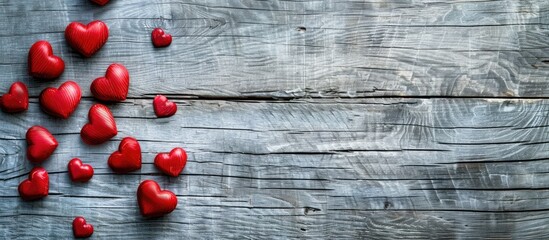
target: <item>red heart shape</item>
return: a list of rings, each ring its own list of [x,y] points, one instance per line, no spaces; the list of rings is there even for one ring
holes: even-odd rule
[[[141,168],[142,157],[141,154],[141,149],[139,143],[136,139],[129,137],[125,137],[121,142],[119,146],[119,150],[112,153],[108,160],[108,165],[114,172],[119,173],[125,173],[137,170]]]
[[[71,81],[67,81],[61,85],[58,89],[51,87],[44,89],[41,93],[39,99],[42,110],[47,113],[53,116],[61,118],[66,119],[75,111],[81,99],[81,90],[79,86],[76,82]]]
[[[4,112],[13,113],[20,112],[24,111],[28,109],[29,99],[28,89],[24,83],[20,82],[16,82],[11,85],[9,92],[0,97],[0,107]]]
[[[24,200],[28,201],[33,200],[37,200],[47,196],[49,189],[49,177],[47,172],[44,168],[40,167],[34,167],[29,174],[28,178],[20,183],[18,189],[20,197]]]
[[[168,175],[173,177],[177,177],[181,173],[185,166],[187,161],[187,155],[183,148],[175,148],[169,152],[171,153],[160,153],[155,157],[154,162],[155,166],[164,173]]]
[[[154,46],[158,48],[161,47],[166,47],[170,45],[172,41],[172,36],[169,34],[165,33],[163,29],[159,28],[155,28],[152,32],[151,35],[152,41]]]
[[[81,129],[81,137],[83,141],[87,144],[92,145],[97,145],[105,142],[117,135],[117,128],[116,123],[112,114],[110,110],[105,105],[99,104],[94,104],[90,109],[88,115],[89,122]]]
[[[58,78],[63,72],[65,67],[64,61],[60,57],[53,55],[53,51],[50,43],[44,40],[40,40],[33,44],[29,51],[28,58],[28,62],[29,74],[33,77],[40,79],[50,80]]]
[[[51,156],[58,146],[58,143],[54,136],[45,128],[40,126],[34,126],[29,128],[26,134],[27,148],[27,157],[31,162],[36,163],[41,163],[45,160]]]
[[[81,160],[78,158],[73,158],[68,164],[68,168],[70,177],[73,182],[85,182],[89,181],[92,177],[94,173],[94,170],[92,166],[88,164],[83,164]]]
[[[110,1],[108,0],[91,0],[91,2],[93,2],[101,6],[107,5],[106,4]]]
[[[78,52],[86,57],[90,57],[100,50],[105,43],[106,43],[109,36],[109,31],[107,26],[103,21],[95,20],[86,25],[79,22],[73,22],[68,25],[65,30],[65,36],[66,40],[71,47]]]
[[[127,70],[123,65],[119,64],[111,64],[108,68],[106,72],[105,77],[100,77],[94,80],[91,85],[91,91],[95,98],[99,100],[106,101],[124,101],[127,97],[129,86],[129,74]]]
[[[79,216],[73,220],[72,224],[74,237],[77,238],[85,238],[90,237],[93,233],[94,229],[92,225],[87,223],[85,219],[83,217]]]
[[[159,217],[170,213],[176,208],[177,204],[177,199],[176,195],[172,192],[167,190],[161,190],[158,183],[152,180],[144,180],[139,186],[137,192],[138,203],[140,210],[141,214],[145,217]]]
[[[165,117],[169,117],[175,114],[177,110],[177,105],[173,102],[169,101],[165,96],[161,95],[157,95],[154,99],[153,102],[153,106],[156,116],[160,118]]]

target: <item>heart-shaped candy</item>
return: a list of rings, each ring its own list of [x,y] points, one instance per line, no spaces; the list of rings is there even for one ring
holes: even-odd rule
[[[63,72],[65,67],[64,61],[60,57],[53,55],[53,51],[50,43],[44,40],[40,40],[33,44],[29,51],[28,58],[28,65],[29,73],[31,76],[39,79],[50,80],[58,78]]]
[[[177,199],[176,195],[172,192],[167,190],[161,190],[157,182],[150,180],[144,180],[139,186],[137,191],[137,195],[138,203],[140,210],[141,214],[145,217],[159,217],[170,213],[176,208],[177,204]]]
[[[139,142],[135,139],[130,137],[126,137],[120,143],[118,151],[113,152],[110,156],[108,160],[108,164],[111,169],[117,173],[126,173],[140,169],[142,160],[141,150]]]
[[[58,89],[51,87],[46,88],[41,92],[39,100],[40,100],[40,105],[43,111],[53,116],[61,118],[66,119],[75,111],[81,99],[81,90],[79,86],[76,82],[71,81],[67,81],[61,85]]]
[[[92,145],[97,145],[105,142],[118,134],[116,123],[112,114],[110,110],[105,105],[99,104],[94,104],[90,109],[88,115],[89,122],[81,129],[81,137],[83,141],[87,144]]]
[[[107,5],[106,4],[110,1],[108,0],[91,0],[91,2],[95,3],[101,6]]]
[[[169,117],[175,114],[177,110],[177,105],[173,102],[168,100],[165,96],[161,95],[157,95],[154,99],[153,101],[153,105],[154,111],[157,117],[161,118],[165,117]]]
[[[158,48],[162,47],[166,47],[170,45],[172,41],[172,36],[169,34],[165,33],[163,29],[159,28],[155,28],[152,32],[151,35],[152,41],[154,46]]]
[[[106,101],[124,101],[127,97],[129,86],[129,74],[127,70],[123,65],[119,64],[111,64],[108,68],[106,72],[105,77],[100,77],[94,80],[91,85],[91,91],[95,98],[99,100]]]
[[[86,57],[90,57],[100,50],[102,46],[106,43],[109,36],[109,31],[107,26],[103,21],[95,20],[86,25],[79,22],[73,22],[68,25],[65,30],[65,36],[66,40],[71,47],[75,50],[81,54]]]
[[[89,181],[92,177],[94,173],[93,167],[91,165],[87,164],[83,164],[81,160],[79,158],[75,158],[68,162],[68,168],[70,177],[73,182],[85,182]]]
[[[187,161],[187,155],[183,148],[175,148],[169,152],[171,153],[160,153],[155,157],[154,161],[154,165],[160,170],[164,173],[168,175],[173,177],[177,177],[181,173],[185,166]]]
[[[85,219],[83,217],[79,216],[73,220],[72,224],[74,237],[77,238],[85,238],[90,237],[93,233],[94,229],[92,225],[87,223]]]
[[[27,201],[40,199],[48,195],[49,187],[49,177],[47,172],[44,168],[40,167],[34,167],[29,174],[28,178],[20,183],[18,189],[19,194],[22,199]]]
[[[20,112],[24,111],[28,109],[29,99],[28,89],[24,83],[20,82],[16,82],[11,85],[8,93],[5,93],[0,99],[0,107],[4,112],[13,113]]]
[[[54,136],[45,128],[40,126],[34,126],[29,128],[26,134],[27,148],[27,157],[31,162],[36,163],[41,163],[45,160],[51,156],[58,146],[58,143]]]

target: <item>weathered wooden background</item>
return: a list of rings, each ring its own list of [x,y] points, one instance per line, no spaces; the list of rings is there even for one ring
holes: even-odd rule
[[[13,81],[20,80],[28,84],[32,97],[29,111],[21,114],[0,114],[0,238],[71,238],[71,219],[82,214],[96,227],[93,239],[181,238],[200,239],[278,239],[297,238],[320,239],[549,239],[549,0],[325,0],[321,1],[199,0],[115,0],[101,8],[85,0],[0,0],[0,92],[5,92]],[[110,105],[121,131],[114,140],[93,148],[82,143],[79,134],[93,101],[88,85],[113,62],[123,63],[131,73],[130,98],[123,103]],[[37,123],[50,129],[61,143],[56,152],[43,166],[50,172],[50,196],[37,202],[22,202],[16,188],[33,166],[25,159],[25,131]],[[110,27],[109,43],[92,59],[84,59],[67,47],[62,31],[70,21],[87,21],[101,19]],[[56,86],[69,79],[81,84],[85,96],[75,114],[68,120],[53,119],[40,111],[36,97],[45,86]],[[148,221],[139,216],[135,193],[140,180],[153,179],[178,195],[179,205],[170,216]],[[33,80],[25,73],[28,47],[41,38],[51,42],[55,53],[63,57],[68,67],[61,78],[50,83]],[[142,170],[129,175],[115,175],[107,166],[107,158],[125,135],[139,138],[145,158]],[[176,179],[160,175],[152,164],[155,154],[178,146],[186,148],[190,159],[183,174]],[[74,184],[69,181],[66,165],[75,156],[95,166],[96,174],[88,184]],[[156,119],[152,109],[152,99],[159,92],[177,100],[180,110],[174,118]],[[161,26],[174,35],[174,43],[167,49],[153,49],[149,31]]]

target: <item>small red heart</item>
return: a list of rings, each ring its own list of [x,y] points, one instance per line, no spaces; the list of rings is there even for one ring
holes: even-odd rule
[[[187,161],[187,155],[183,148],[175,148],[169,152],[171,153],[159,153],[155,158],[154,163],[156,167],[164,173],[168,175],[173,177],[177,177],[181,173],[185,166]]]
[[[78,158],[73,158],[68,164],[68,168],[70,177],[73,182],[85,182],[89,181],[92,177],[94,173],[94,170],[92,166],[88,164],[83,164],[81,160]]]
[[[86,57],[90,57],[100,50],[105,43],[106,43],[109,36],[109,31],[107,26],[103,21],[95,20],[86,25],[79,22],[73,22],[68,25],[65,30],[65,36],[66,40],[71,47],[78,52]]]
[[[24,83],[20,82],[16,82],[11,85],[8,93],[4,94],[0,99],[0,107],[4,112],[13,113],[20,112],[24,111],[28,109],[29,99],[28,89]]]
[[[106,4],[110,1],[108,0],[91,0],[91,2],[95,3],[101,6],[107,5]]]
[[[130,137],[125,137],[121,142],[119,146],[119,150],[112,153],[108,160],[108,165],[114,172],[119,173],[126,173],[140,169],[142,160],[141,150],[139,142],[135,139]]]
[[[100,77],[94,80],[91,85],[91,91],[95,98],[99,100],[106,101],[124,101],[127,97],[129,86],[129,74],[127,70],[123,65],[119,64],[111,64],[108,68],[106,72],[105,77]]]
[[[72,224],[74,237],[77,238],[85,238],[90,237],[93,233],[94,229],[92,225],[87,223],[85,219],[83,217],[79,216],[73,220]]]
[[[33,77],[40,79],[51,80],[58,78],[63,72],[65,67],[64,61],[60,57],[53,55],[53,51],[50,43],[44,40],[40,40],[33,44],[29,51],[28,58],[28,62],[29,74]]]
[[[33,200],[37,200],[47,196],[49,189],[49,179],[48,172],[44,168],[40,167],[34,167],[29,174],[28,178],[20,183],[18,189],[20,197],[24,200],[28,201]]]
[[[40,126],[34,126],[29,128],[26,134],[27,148],[27,158],[33,163],[41,163],[45,160],[51,156],[58,146],[58,143],[54,136],[45,128]]]
[[[90,109],[88,115],[89,122],[81,129],[81,137],[83,141],[87,144],[92,145],[97,145],[105,142],[118,134],[116,123],[112,114],[110,110],[105,105],[99,104],[94,104]]]
[[[140,210],[141,214],[145,217],[159,217],[170,213],[176,208],[177,204],[177,199],[176,195],[172,192],[167,190],[161,190],[158,183],[152,180],[144,180],[139,186],[137,192],[138,203]]]
[[[165,33],[163,29],[159,28],[155,28],[152,32],[151,35],[152,41],[154,46],[158,48],[162,47],[166,47],[170,45],[172,41],[172,36],[169,34]]]
[[[177,105],[173,102],[168,100],[165,96],[161,95],[157,95],[154,99],[153,102],[153,106],[156,116],[160,118],[165,117],[169,117],[175,114],[177,110]]]
[[[51,87],[46,88],[41,92],[39,100],[40,101],[40,105],[43,111],[53,116],[61,118],[66,119],[76,110],[81,99],[81,90],[79,86],[76,82],[71,81],[67,81],[61,85],[58,89]]]

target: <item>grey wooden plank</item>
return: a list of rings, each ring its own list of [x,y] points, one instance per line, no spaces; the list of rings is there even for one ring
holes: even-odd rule
[[[87,109],[93,102],[85,98],[71,118],[65,121],[53,119],[42,113],[33,97],[28,113],[13,115],[3,114],[0,130],[0,191],[2,211],[0,215],[0,237],[57,237],[70,235],[70,220],[73,215],[85,215],[96,227],[96,238],[137,238],[185,236],[202,239],[237,238],[356,238],[393,239],[454,238],[463,239],[478,237],[545,239],[549,208],[549,173],[545,130],[548,126],[549,100],[491,99],[412,99],[404,98],[382,99],[275,101],[177,100],[180,110],[174,118],[155,119],[151,99],[135,99],[111,106],[121,132],[116,138],[100,146],[87,146],[80,142],[79,129],[86,121]],[[61,144],[53,156],[43,164],[51,173],[51,195],[42,201],[29,203],[20,201],[15,188],[32,167],[24,155],[24,132],[35,123],[50,128]],[[145,179],[154,179],[177,194],[180,204],[174,213],[165,218],[147,222],[139,216],[134,196],[138,183]],[[127,175],[115,175],[108,169],[106,161],[110,153],[116,149],[119,140],[126,136],[133,136],[141,140],[144,166],[140,171]],[[155,154],[181,145],[188,151],[190,160],[182,176],[176,179],[163,176],[152,165]],[[71,184],[66,169],[66,164],[73,157],[79,157],[95,166],[96,174],[89,184]]]
[[[49,39],[52,43],[55,51],[67,61],[67,71],[61,78],[76,80],[86,89],[85,95],[89,96],[88,86],[93,79],[101,75],[111,62],[121,62],[127,66],[132,76],[130,97],[145,97],[159,92],[189,97],[263,97],[267,98],[409,96],[547,97],[549,69],[549,2],[508,0],[494,1],[409,1],[393,0],[380,2],[360,1],[222,1],[217,0],[197,1],[115,1],[104,7],[97,7],[85,1],[56,0],[43,4],[31,4],[27,1],[2,0],[0,12],[0,27],[8,30],[0,36],[0,45],[8,51],[0,51],[0,78],[4,81],[21,80],[30,84],[32,95],[37,95],[41,89],[51,83],[38,83],[29,79],[26,73],[26,51],[36,39]],[[83,59],[67,47],[63,37],[63,30],[70,21],[88,21],[102,19],[110,26],[111,36],[106,46],[92,59]],[[175,36],[173,45],[165,49],[153,49],[149,36],[152,29],[159,26],[164,27]],[[41,23],[28,25],[20,22]]]

